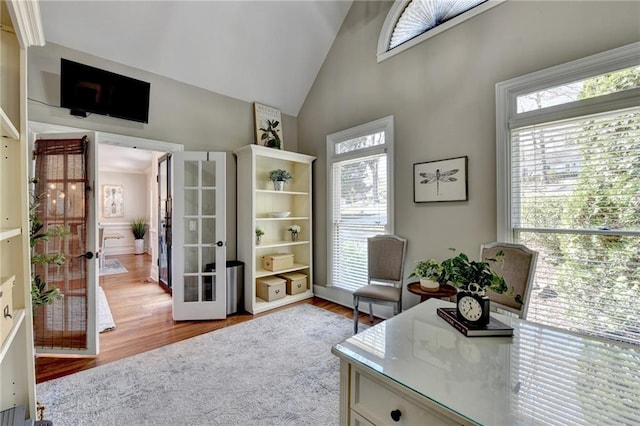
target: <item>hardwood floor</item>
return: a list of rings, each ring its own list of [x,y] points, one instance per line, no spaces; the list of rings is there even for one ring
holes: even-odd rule
[[[100,354],[96,357],[66,357],[36,356],[36,382],[39,383],[91,368],[205,333],[240,323],[276,311],[271,311],[256,315],[241,313],[230,315],[226,320],[173,322],[171,296],[156,283],[149,279],[152,258],[148,255],[121,255],[116,257],[129,273],[100,277],[100,283],[107,297],[116,325],[116,329],[100,334]],[[318,298],[314,298],[297,303],[309,303],[348,318],[352,318],[352,309]],[[369,323],[368,315],[361,313],[359,320],[364,323]],[[382,321],[376,318],[375,323]]]

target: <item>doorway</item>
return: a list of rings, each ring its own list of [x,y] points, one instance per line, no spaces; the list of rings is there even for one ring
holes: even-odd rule
[[[153,224],[157,217],[156,187],[157,159],[167,152],[179,152],[183,150],[182,145],[114,134],[98,132],[95,139],[98,144],[97,175],[91,183],[95,190],[93,192],[98,199],[96,211],[91,212],[92,218],[124,237],[109,240],[105,247],[107,256],[124,254],[133,249],[133,236],[131,232],[129,219],[134,215],[144,216],[148,224]],[[104,192],[101,183],[122,184],[124,191],[125,183],[117,181],[119,174],[133,170],[124,168],[126,154],[150,155],[151,160],[148,161],[145,168],[136,168],[138,180],[143,183],[123,197],[131,199],[144,201],[145,206],[142,211],[131,211],[127,204],[122,207],[125,214],[132,213],[126,216],[112,217],[106,220],[102,211],[104,204]],[[34,143],[36,135],[47,133],[51,134],[73,132],[83,133],[91,130],[52,125],[47,123],[29,122],[30,142]],[[157,245],[148,243],[157,241],[157,234],[155,226],[149,226],[146,246],[151,262],[150,272],[144,279],[154,278],[157,283]],[[87,311],[89,323],[94,325],[98,322],[97,296],[90,300]],[[92,326],[90,331],[95,342],[95,349],[99,348],[97,330],[97,326]],[[92,285],[94,295],[99,293],[99,279],[96,275]],[[109,178],[115,180],[110,182],[100,180],[100,172],[110,173]],[[67,350],[63,349],[56,351],[46,351],[47,355],[66,354]],[[107,151],[112,148],[124,150],[115,155],[109,155]],[[95,249],[106,239],[95,243]],[[121,212],[117,207],[113,212]],[[95,232],[93,228],[86,233]],[[39,350],[37,355],[44,355]],[[170,296],[167,302],[171,303]]]

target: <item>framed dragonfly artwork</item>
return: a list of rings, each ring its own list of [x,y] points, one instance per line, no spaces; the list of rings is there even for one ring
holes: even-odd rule
[[[429,202],[456,201],[464,201],[468,200],[467,184],[467,166],[468,156],[419,163],[414,164],[414,203]]]

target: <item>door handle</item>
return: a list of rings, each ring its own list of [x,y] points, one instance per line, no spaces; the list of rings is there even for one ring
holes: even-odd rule
[[[221,241],[217,241],[219,242],[216,242],[216,245],[219,247],[221,247],[225,244]]]
[[[84,257],[84,258],[88,259],[92,259],[94,257],[94,253],[90,251],[87,252],[78,256],[78,258]]]

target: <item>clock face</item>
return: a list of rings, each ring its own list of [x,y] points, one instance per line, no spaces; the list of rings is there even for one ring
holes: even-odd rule
[[[463,296],[458,302],[458,310],[464,319],[471,322],[475,322],[480,320],[483,314],[483,309],[481,305],[477,299],[473,297],[469,296]]]

